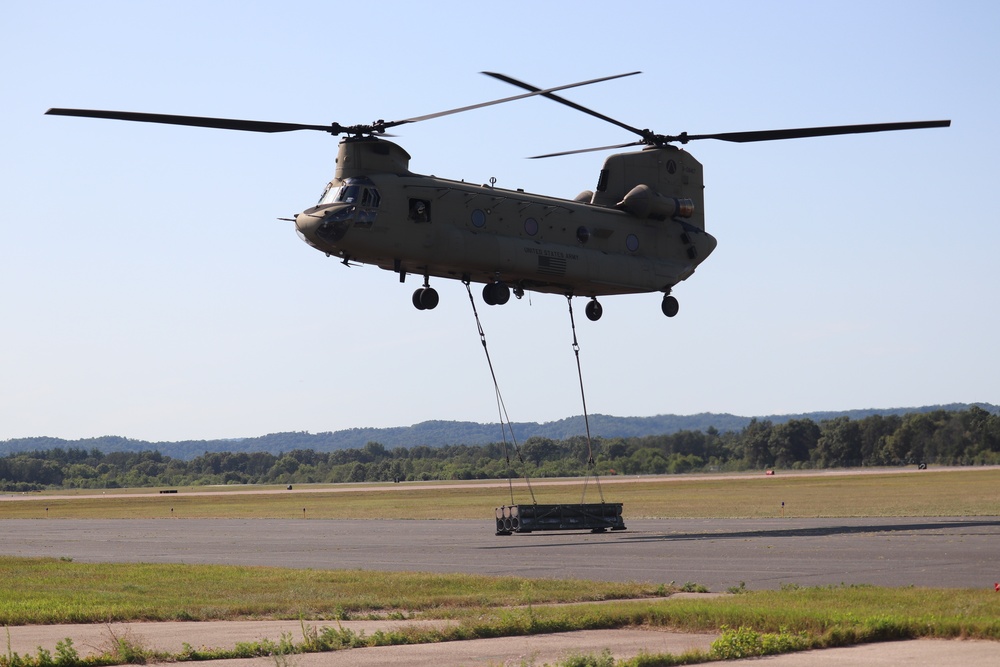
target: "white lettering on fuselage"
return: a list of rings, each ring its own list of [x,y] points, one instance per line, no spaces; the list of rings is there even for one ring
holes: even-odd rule
[[[579,259],[579,255],[572,253],[566,253],[562,252],[536,248],[529,248],[525,247],[524,251],[529,254],[566,259]]]

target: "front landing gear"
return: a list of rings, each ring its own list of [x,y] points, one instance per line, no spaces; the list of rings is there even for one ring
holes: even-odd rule
[[[585,308],[585,313],[588,319],[592,321],[598,321],[601,317],[603,313],[603,308],[594,296],[587,304]]]
[[[436,290],[429,285],[429,273],[425,272],[423,286],[414,292],[412,298],[412,302],[415,308],[419,310],[432,310],[439,304],[439,296]],[[401,281],[405,274],[401,271],[400,273]]]
[[[483,300],[486,304],[491,306],[496,305],[504,305],[509,301],[511,294],[511,290],[505,283],[497,281],[498,282],[487,283],[484,287],[482,293]]]
[[[675,317],[679,311],[679,304],[676,298],[668,294],[664,296],[661,306],[661,309],[664,315],[668,317]]]
[[[413,294],[412,301],[414,306],[419,310],[432,310],[439,304],[439,296],[436,290],[428,286],[417,289]]]

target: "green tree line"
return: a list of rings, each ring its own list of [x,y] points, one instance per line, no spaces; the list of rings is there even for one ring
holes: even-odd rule
[[[360,448],[323,452],[303,448],[277,454],[266,452],[208,452],[189,460],[172,458],[155,451],[105,453],[97,449],[53,448],[14,453],[0,458],[0,490],[12,492],[59,488],[108,488],[234,484],[278,484],[480,479],[577,476],[587,474],[675,474],[692,472],[905,465],[909,464],[970,465],[1000,464],[1000,417],[975,406],[963,411],[939,411],[884,416],[876,415],[854,420],[844,416],[817,422],[807,418],[775,424],[767,420],[753,420],[741,430],[721,432],[712,427],[653,436],[587,439],[581,435],[559,440],[536,436],[519,443],[401,447],[389,449],[374,440]]]

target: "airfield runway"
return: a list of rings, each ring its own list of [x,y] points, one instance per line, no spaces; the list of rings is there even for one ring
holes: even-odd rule
[[[65,557],[84,562],[212,563],[300,568],[444,572],[590,580],[695,583],[719,593],[743,582],[751,590],[776,589],[787,583],[804,586],[850,584],[991,589],[1000,578],[1000,517],[951,518],[811,519],[722,520],[710,519],[631,520],[626,516],[627,531],[603,533],[537,533],[496,537],[492,520],[226,520],[204,519],[112,520],[0,520],[0,551],[3,555]]]

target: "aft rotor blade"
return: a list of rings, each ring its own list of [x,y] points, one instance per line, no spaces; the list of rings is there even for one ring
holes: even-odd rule
[[[387,128],[407,123],[411,123],[440,117],[526,98],[539,95],[547,96],[553,92],[635,75],[641,73],[637,71],[615,75],[544,89],[531,88],[529,93],[504,98],[420,116],[397,121],[385,122],[379,126]]]
[[[482,72],[489,76],[527,90],[572,108],[620,127],[645,138],[650,134],[648,130],[641,130],[583,106],[551,93],[554,89],[546,91],[503,74],[492,72]],[[603,149],[584,149],[576,152],[585,152]],[[566,153],[556,154],[536,157],[548,157],[568,154]]]
[[[945,127],[950,127],[951,120],[906,122],[803,128],[693,135],[684,134],[674,137],[667,137],[667,141],[678,141],[684,144],[691,140],[712,139],[741,143],[852,134]]]
[[[233,130],[273,133],[302,130],[316,130],[330,132],[336,134],[345,129],[336,124],[326,125],[316,125],[204,117],[102,110],[52,108],[47,111],[46,115],[57,115],[121,120]]]

